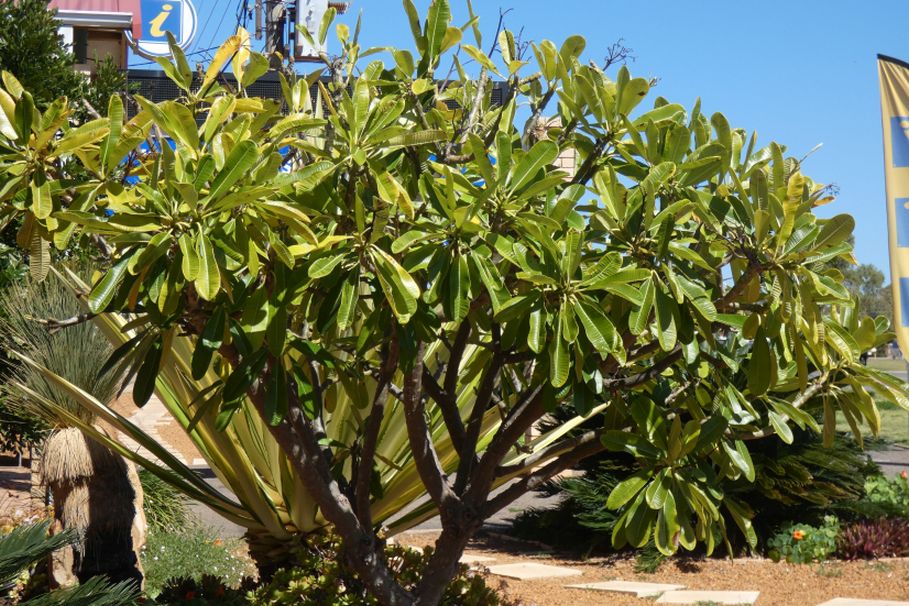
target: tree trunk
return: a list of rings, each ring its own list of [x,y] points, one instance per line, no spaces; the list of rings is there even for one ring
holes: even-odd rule
[[[441,600],[446,589],[457,572],[461,557],[468,542],[482,525],[482,521],[474,516],[467,515],[462,511],[450,516],[448,521],[443,521],[443,530],[435,546],[435,550],[426,568],[423,572],[422,578],[416,592],[417,596],[414,606],[437,606]]]

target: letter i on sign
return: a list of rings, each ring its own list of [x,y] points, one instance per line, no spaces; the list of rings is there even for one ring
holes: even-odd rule
[[[182,11],[181,0],[142,0],[142,13],[147,29],[148,34],[142,38],[147,41],[166,41],[166,32],[171,32],[179,41],[181,37],[181,19]]]

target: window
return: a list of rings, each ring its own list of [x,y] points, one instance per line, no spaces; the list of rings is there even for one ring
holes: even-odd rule
[[[78,64],[84,64],[88,62],[88,45],[89,33],[87,29],[81,28],[73,28],[73,42],[72,51],[75,57],[75,62]]]

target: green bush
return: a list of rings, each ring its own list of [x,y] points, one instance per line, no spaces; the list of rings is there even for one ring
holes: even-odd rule
[[[301,552],[299,565],[294,568],[281,570],[270,581],[249,596],[249,604],[257,606],[377,606],[381,603],[370,595],[363,584],[342,564],[341,547],[338,538],[330,536],[313,536],[305,552]],[[467,566],[461,565],[456,576],[448,586],[440,602],[439,606],[516,606],[487,584],[483,575],[469,570]],[[416,587],[432,553],[431,547],[421,551],[398,545],[391,545],[386,548],[385,554],[392,572],[405,589],[411,590]]]
[[[862,502],[866,491],[866,479],[878,477],[880,470],[848,435],[839,434],[831,447],[824,447],[821,436],[812,432],[796,430],[793,444],[788,444],[775,437],[747,443],[756,471],[754,483],[743,479],[724,482],[721,489],[741,502],[748,503],[755,512],[753,522],[760,546],[766,544],[777,528],[795,518],[808,524],[820,524],[830,511],[850,520],[872,517],[869,510],[880,510],[885,506]],[[529,510],[517,516],[513,526],[513,534],[524,539],[541,541],[553,546],[588,553],[596,549],[610,549],[610,538],[618,513],[605,507],[606,499],[616,484],[636,471],[634,460],[611,453],[604,453],[585,462],[585,477],[563,480],[545,487],[542,492],[549,495],[562,493],[565,498],[554,508],[543,510]],[[733,534],[731,540],[742,540]]]
[[[835,516],[825,516],[823,524],[819,526],[813,526],[806,524],[792,524],[784,527],[768,541],[768,555],[775,561],[783,560],[793,563],[805,563],[825,561],[837,550],[837,540],[840,533],[840,522]]]
[[[142,562],[146,576],[146,592],[152,598],[157,597],[169,582],[175,579],[191,579],[199,581],[206,575],[217,578],[227,587],[239,587],[243,581],[251,572],[250,562],[237,554],[242,550],[241,542],[217,538],[212,531],[196,526],[178,531],[150,533],[146,544],[142,551]]]
[[[887,478],[881,475],[872,477],[866,480],[865,487],[866,496],[864,500],[878,506],[885,515],[878,517],[909,517],[909,480],[906,476],[906,472],[899,476],[894,478]]]

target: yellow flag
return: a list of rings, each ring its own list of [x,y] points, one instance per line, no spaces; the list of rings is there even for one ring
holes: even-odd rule
[[[878,66],[881,94],[889,244],[892,283],[894,328],[901,350],[909,355],[909,63],[878,54]]]

